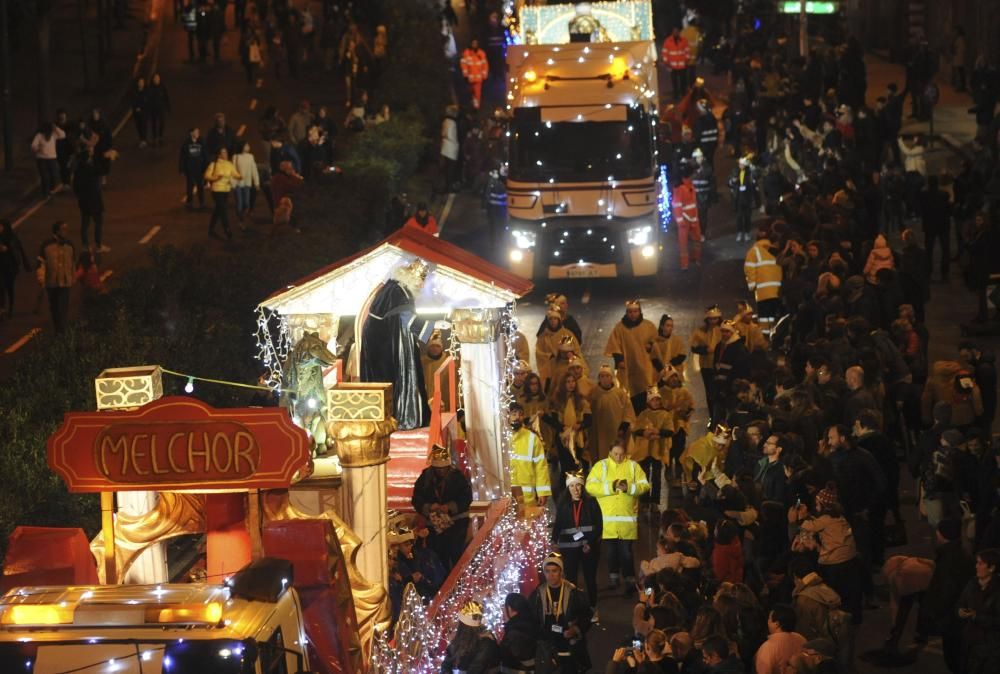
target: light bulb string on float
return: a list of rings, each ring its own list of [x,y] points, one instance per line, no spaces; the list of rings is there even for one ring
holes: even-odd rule
[[[205,377],[198,376],[180,372],[161,367],[160,370],[164,373],[186,380],[193,387],[193,381],[198,381],[215,384],[243,388],[257,390],[272,391],[270,387]]]

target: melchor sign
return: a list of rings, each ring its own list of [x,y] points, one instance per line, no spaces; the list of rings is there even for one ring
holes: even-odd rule
[[[47,448],[49,466],[62,477],[71,492],[147,490],[236,490],[288,487],[297,476],[309,474],[310,443],[306,432],[293,424],[284,408],[215,409],[193,398],[169,397],[152,402],[135,411],[67,413],[61,427],[49,439]]]

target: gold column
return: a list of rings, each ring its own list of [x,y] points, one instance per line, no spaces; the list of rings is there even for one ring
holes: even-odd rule
[[[387,542],[386,535],[387,486],[386,465],[389,459],[389,438],[398,425],[392,415],[392,385],[388,383],[344,383],[328,390],[328,435],[343,467],[340,514],[362,542],[356,559],[358,568],[367,580],[387,586]]]
[[[482,471],[479,492],[474,495],[480,500],[490,500],[510,494],[510,470],[505,460],[503,424],[504,418],[499,409],[503,357],[501,340],[501,309],[454,309],[449,316],[454,332],[461,344],[461,362],[466,428],[470,451],[474,452],[477,469]]]

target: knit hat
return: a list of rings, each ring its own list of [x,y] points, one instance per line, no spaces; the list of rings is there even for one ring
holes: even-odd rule
[[[562,555],[558,552],[553,552],[544,558],[542,566],[544,570],[545,566],[554,565],[558,566],[561,571],[564,567],[564,563]]]
[[[946,541],[954,541],[959,539],[961,535],[961,524],[959,520],[953,519],[943,519],[938,522],[937,531]]]
[[[567,488],[572,484],[577,483],[583,485],[585,484],[585,479],[584,475],[582,471],[575,471],[571,472],[566,473],[565,483]]]
[[[474,600],[470,600],[460,610],[458,617],[461,623],[471,627],[481,627],[483,618],[483,608],[482,604]]]
[[[839,507],[840,503],[837,491],[834,486],[828,486],[817,493],[815,500],[817,508],[821,510],[829,510],[835,507]]]
[[[964,443],[965,437],[963,433],[956,429],[948,429],[941,434],[941,438],[950,448],[955,448]]]
[[[827,638],[817,638],[804,643],[801,648],[803,650],[810,650],[826,658],[835,658],[837,654],[837,648],[833,641]]]

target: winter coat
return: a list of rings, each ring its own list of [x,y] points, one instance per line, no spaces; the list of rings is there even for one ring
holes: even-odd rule
[[[234,187],[251,187],[255,189],[259,189],[260,183],[259,174],[256,161],[252,153],[248,152],[238,154],[233,157],[233,163],[242,178],[234,182]]]
[[[941,360],[934,363],[921,397],[922,415],[925,423],[931,423],[933,406],[939,401],[948,402],[952,408],[952,425],[959,427],[971,425],[979,415],[983,413],[982,395],[978,385],[968,394],[960,394],[956,388],[956,378],[962,370],[961,364],[956,361],[947,361]]]
[[[163,114],[170,111],[170,101],[167,89],[162,83],[158,85],[154,84],[150,84],[146,91],[147,95],[146,101],[147,111],[151,114]]]
[[[838,564],[852,560],[858,555],[851,527],[844,517],[833,517],[823,513],[817,517],[807,519],[800,523],[801,530],[817,535],[819,546],[819,565],[831,565]]]
[[[976,578],[972,578],[967,584],[960,597],[957,607],[975,611],[975,617],[961,619],[963,624],[962,645],[964,666],[961,671],[971,674],[992,674],[1000,670],[1000,592],[997,576],[994,575],[984,590]]]
[[[830,611],[841,607],[841,598],[831,587],[827,585],[819,574],[812,572],[796,583],[793,593],[793,605],[796,615],[796,631],[804,636],[807,640],[829,637],[828,616]]]
[[[207,155],[202,139],[192,140],[190,136],[185,139],[180,148],[179,163],[178,167],[180,172],[187,175],[200,177],[203,173],[207,164]]]
[[[858,447],[837,450],[829,457],[837,483],[840,500],[845,513],[849,516],[862,512],[882,503],[886,487],[886,478],[876,459],[865,449]]]
[[[742,544],[738,538],[734,538],[730,543],[726,544],[715,543],[711,556],[712,568],[716,578],[721,582],[742,583],[744,562]]]
[[[574,508],[579,502],[573,501],[567,490],[558,500],[556,508],[556,514],[552,529],[552,542],[557,544],[560,549],[568,549],[581,548],[585,543],[592,547],[598,544],[602,538],[603,520],[602,512],[597,500],[585,492],[582,496],[582,506],[580,504],[579,527],[574,518]]]
[[[534,661],[537,646],[539,627],[531,615],[517,614],[504,624],[503,637],[499,644],[502,667],[513,670],[531,670],[531,666],[524,664]]]
[[[78,163],[73,176],[73,189],[76,196],[81,213],[94,214],[103,213],[104,209],[100,183],[101,177],[94,161],[86,160]]]
[[[884,236],[880,234],[875,239],[874,246],[870,252],[864,268],[864,274],[868,282],[874,284],[878,281],[876,277],[878,271],[882,269],[894,269],[894,264],[893,253],[889,248],[886,240]]]

